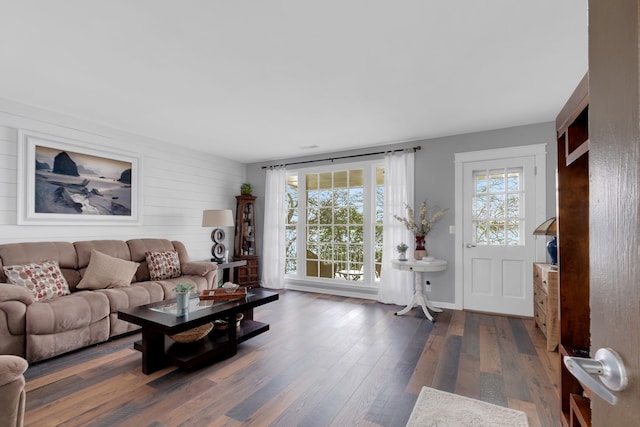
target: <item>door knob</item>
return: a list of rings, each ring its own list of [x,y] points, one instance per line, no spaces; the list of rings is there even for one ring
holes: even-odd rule
[[[609,348],[600,348],[595,354],[594,359],[568,356],[564,356],[564,364],[572,375],[588,388],[610,404],[615,405],[618,399],[610,390],[617,391],[623,391],[628,386],[628,378],[626,369],[618,353]],[[600,381],[595,378],[598,376]]]
[[[473,244],[467,244],[466,247],[469,248],[474,248],[477,246]]]

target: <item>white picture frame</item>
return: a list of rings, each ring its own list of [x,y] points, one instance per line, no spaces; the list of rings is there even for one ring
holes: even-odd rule
[[[134,153],[120,151],[114,152],[83,142],[21,129],[18,136],[18,162],[17,223],[22,225],[141,225],[141,157]]]

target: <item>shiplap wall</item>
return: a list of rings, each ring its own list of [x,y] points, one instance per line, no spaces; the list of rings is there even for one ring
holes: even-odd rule
[[[242,163],[181,147],[179,142],[171,143],[155,140],[55,113],[5,100],[0,100],[0,243],[32,241],[71,241],[102,239],[127,239],[141,237],[165,238],[182,241],[186,246],[192,259],[196,260],[209,258],[211,246],[210,230],[201,227],[202,211],[208,209],[235,209],[235,195],[239,194],[240,184],[246,180],[246,166]],[[89,225],[61,226],[17,225],[18,179],[23,179],[18,174],[18,132],[19,128],[84,142],[94,147],[114,152],[121,150],[139,155],[141,160],[141,197],[142,225]],[[233,229],[227,229],[227,243],[228,248],[233,248]]]

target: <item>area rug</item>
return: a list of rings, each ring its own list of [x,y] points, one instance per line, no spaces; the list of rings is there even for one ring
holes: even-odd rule
[[[479,427],[528,427],[527,415],[523,412],[434,389],[427,387],[423,387],[419,395],[410,417],[407,423],[407,427],[464,427],[468,426]]]

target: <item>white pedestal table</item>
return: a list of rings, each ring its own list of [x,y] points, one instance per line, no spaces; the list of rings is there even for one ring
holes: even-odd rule
[[[442,310],[434,306],[428,299],[424,293],[423,288],[423,272],[435,272],[447,270],[447,261],[443,260],[424,261],[418,260],[409,260],[405,261],[395,260],[391,261],[393,268],[404,271],[410,271],[414,272],[415,279],[414,290],[414,294],[408,305],[404,309],[394,314],[399,315],[404,315],[412,309],[419,305],[422,309],[425,315],[429,320],[434,321],[433,317],[429,311],[438,312],[442,312]]]

